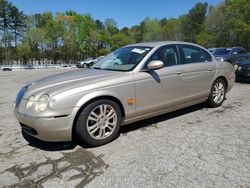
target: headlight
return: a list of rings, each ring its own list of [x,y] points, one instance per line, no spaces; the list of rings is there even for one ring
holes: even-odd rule
[[[238,70],[241,71],[242,67],[240,66],[238,66]]]
[[[26,109],[29,109],[33,106],[35,98],[34,96],[31,96],[28,100],[26,104]]]
[[[36,105],[36,109],[35,107],[36,111],[37,111],[41,112],[45,110],[47,107],[49,103],[49,97],[46,93],[45,95],[41,96],[38,101]]]

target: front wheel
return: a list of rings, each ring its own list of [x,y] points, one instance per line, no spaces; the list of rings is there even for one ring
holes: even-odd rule
[[[208,106],[212,107],[216,107],[221,106],[225,98],[226,92],[226,85],[224,80],[222,79],[217,79],[213,84],[211,89],[209,97],[207,102]]]
[[[92,147],[103,145],[111,141],[118,136],[121,123],[121,111],[118,104],[113,101],[109,100],[98,100],[86,106],[80,113],[76,122],[76,130],[75,128],[77,138],[81,141],[89,146],[94,146]]]

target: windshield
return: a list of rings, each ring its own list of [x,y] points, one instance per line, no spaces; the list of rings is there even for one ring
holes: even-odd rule
[[[131,70],[136,67],[139,63],[146,55],[152,48],[148,47],[124,47],[119,49],[118,49],[115,51],[106,56],[100,60],[90,68],[106,70],[123,71],[127,71]]]
[[[227,48],[229,49],[225,48],[221,48],[223,49],[216,49],[213,54],[216,55],[226,55],[230,53],[231,51],[231,49]]]
[[[84,60],[87,61],[94,59],[91,57],[86,59]]]

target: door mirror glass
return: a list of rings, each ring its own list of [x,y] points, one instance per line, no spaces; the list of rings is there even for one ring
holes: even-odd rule
[[[152,60],[154,61],[150,61],[147,66],[148,70],[154,70],[161,69],[164,65],[163,61],[157,60]]]

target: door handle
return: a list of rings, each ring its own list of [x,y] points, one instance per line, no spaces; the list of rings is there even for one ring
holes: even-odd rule
[[[214,70],[212,69],[207,70],[210,71],[210,72]]]
[[[183,73],[180,71],[179,71],[175,74],[180,75]]]

